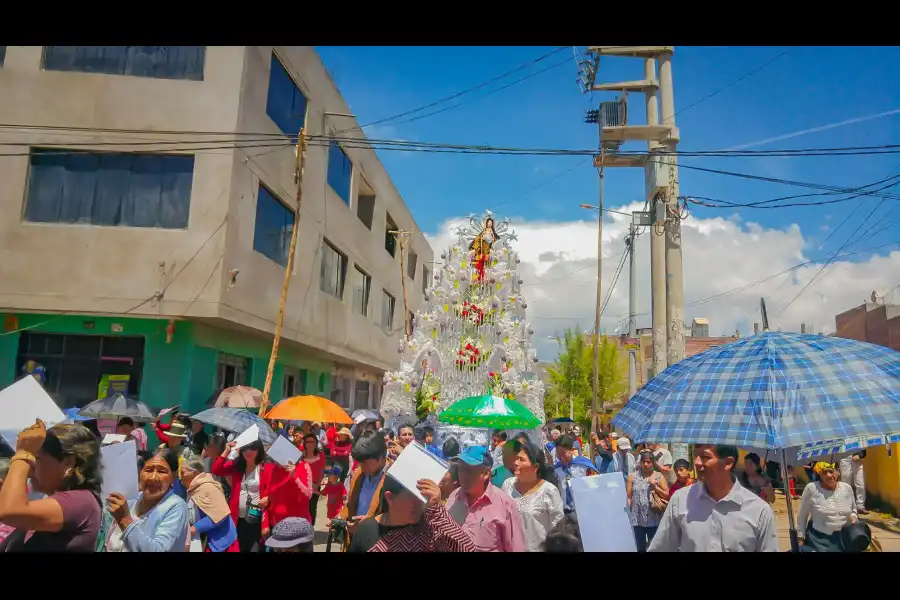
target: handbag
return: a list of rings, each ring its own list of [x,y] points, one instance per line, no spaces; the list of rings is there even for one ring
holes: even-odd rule
[[[243,519],[249,524],[254,525],[260,523],[262,519],[262,509],[257,505],[253,505],[249,492],[249,488],[247,482],[247,477],[245,476],[242,481],[242,487],[247,493],[247,510],[246,517]]]
[[[662,499],[654,489],[650,489],[650,501],[651,509],[654,513],[660,514],[664,513],[669,503],[669,499]]]

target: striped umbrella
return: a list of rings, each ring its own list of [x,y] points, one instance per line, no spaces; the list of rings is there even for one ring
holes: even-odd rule
[[[129,398],[119,392],[105,398],[90,403],[77,412],[80,416],[95,419],[117,419],[123,417],[129,417],[138,421],[152,421],[155,417],[153,411],[142,402]]]

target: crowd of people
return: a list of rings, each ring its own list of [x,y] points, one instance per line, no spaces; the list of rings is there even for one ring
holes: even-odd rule
[[[295,443],[303,459],[283,466],[267,456],[268,445],[258,440],[238,448],[225,432],[207,433],[203,424],[172,412],[170,423],[151,423],[162,444],[154,452],[147,451],[147,434],[129,418],[119,420],[117,431],[135,442],[140,495],[129,500],[116,491],[101,498],[101,446],[98,434],[82,424],[63,424],[47,429],[39,422],[20,433],[12,459],[0,459],[0,552],[74,551],[79,552],[312,552],[320,501],[341,550],[349,552],[583,552],[571,480],[598,474],[622,473],[637,551],[777,551],[772,483],[764,476],[757,454],[746,455],[741,473],[737,474],[738,452],[734,446],[697,445],[693,462],[674,460],[668,450],[658,444],[638,445],[613,433],[592,432],[593,457],[587,454],[579,431],[546,430],[536,442],[526,434],[495,430],[489,445],[464,447],[452,436],[436,447],[432,428],[404,424],[395,432],[384,428],[379,420],[360,423],[350,429],[332,424],[309,423],[301,427],[275,425],[276,432]],[[851,486],[840,481],[836,465],[816,464],[816,481],[802,491],[799,532],[806,551],[847,551],[847,523],[859,524],[857,498]],[[388,475],[391,465],[413,441],[450,465],[442,481],[419,480],[415,493]]]

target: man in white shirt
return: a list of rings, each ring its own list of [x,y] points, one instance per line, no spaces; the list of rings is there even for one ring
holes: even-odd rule
[[[668,484],[671,485],[675,482],[677,478],[673,468],[674,460],[669,450],[657,443],[649,443],[648,448],[656,459],[656,463],[659,471],[665,478]]]
[[[694,465],[701,482],[678,490],[672,496],[648,552],[778,552],[778,546],[774,513],[770,505],[758,496],[742,487],[732,473],[738,458],[738,450],[735,446],[717,445],[696,445]]]

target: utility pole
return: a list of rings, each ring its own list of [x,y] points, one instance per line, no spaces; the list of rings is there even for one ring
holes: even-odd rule
[[[666,350],[667,344],[666,309],[665,296],[666,292],[665,253],[665,239],[660,223],[665,223],[666,210],[664,206],[660,206],[658,197],[655,193],[650,199],[650,212],[654,217],[654,221],[650,228],[651,292],[651,324],[653,353],[651,377],[665,370],[668,365]],[[655,126],[659,125],[658,85],[645,87],[646,117],[648,126]],[[655,60],[651,58],[644,58],[644,76],[647,81],[656,82],[656,67]],[[654,141],[648,139],[648,151],[652,160],[652,153],[658,147]]]
[[[408,240],[409,232],[402,229],[388,232],[395,236],[397,243],[400,256],[400,266],[402,295],[404,310],[404,314],[405,332],[407,337],[411,337],[412,333],[412,326],[409,316],[410,312],[408,302],[406,279],[404,251]]]
[[[635,253],[636,247],[635,243],[636,233],[636,227],[633,218],[629,228],[629,235],[626,239],[627,250],[629,253],[629,312],[628,335],[630,340],[637,338],[636,321],[636,284]],[[629,349],[628,368],[629,392],[629,399],[634,396],[637,390],[636,379],[636,349]]]
[[[307,145],[306,130],[301,128],[298,137],[296,153],[295,180],[297,187],[296,201],[294,209],[294,217],[283,284],[270,359],[267,370],[262,400],[258,413],[260,417],[264,417],[269,401],[274,369],[278,353],[283,325],[286,304],[292,272],[297,241],[300,216],[300,209],[302,201],[303,179],[305,167]]]
[[[599,349],[599,337],[602,306],[602,242],[603,220],[604,182],[604,152],[601,142],[600,164],[598,168],[599,182],[598,208],[597,269],[595,319],[593,335],[593,375],[591,421],[592,432],[599,432],[599,419],[603,409],[602,401],[598,404],[598,399],[600,395],[599,380],[600,358]],[[596,451],[592,443],[591,452],[592,459]]]
[[[678,138],[677,133],[668,138],[664,143],[669,155],[667,163],[667,200],[668,216],[665,227],[666,279],[666,322],[669,328],[666,351],[668,365],[675,364],[684,359],[684,336],[683,332],[684,314],[684,297],[682,244],[677,163],[676,153]],[[658,56],[659,70],[659,90],[660,110],[663,124],[671,126],[675,132],[675,115],[674,92],[672,76],[672,52],[665,52]]]

